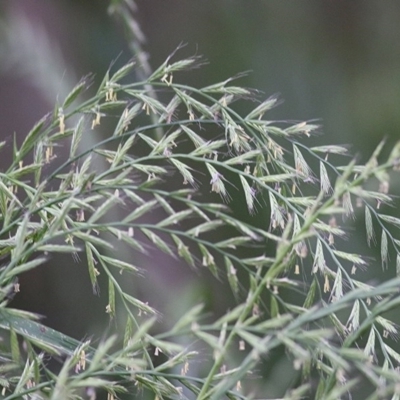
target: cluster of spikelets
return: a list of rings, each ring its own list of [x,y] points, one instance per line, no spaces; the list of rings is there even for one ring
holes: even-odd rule
[[[93,96],[78,104],[77,99],[92,82],[85,77],[56,109],[37,123],[19,146],[14,139],[12,163],[0,178],[1,255],[3,260],[0,276],[1,294],[0,327],[9,333],[9,349],[1,353],[6,366],[0,372],[0,382],[4,398],[96,398],[99,388],[107,391],[110,400],[122,393],[149,393],[159,398],[246,399],[263,384],[255,373],[273,350],[284,346],[293,366],[292,375],[301,377],[301,384],[287,390],[286,399],[299,399],[307,395],[331,400],[353,393],[360,382],[371,384],[371,398],[398,398],[400,356],[393,341],[398,335],[398,326],[382,315],[397,306],[398,278],[374,286],[363,282],[360,272],[368,268],[367,257],[349,252],[345,242],[349,235],[346,225],[355,218],[365,218],[367,245],[380,244],[381,264],[389,268],[389,252],[396,253],[397,271],[400,267],[400,241],[395,235],[400,219],[379,211],[393,200],[388,194],[390,174],[398,169],[400,148],[395,146],[386,161],[379,161],[383,145],[379,146],[365,166],[349,161],[346,148],[338,145],[310,147],[303,143],[319,129],[314,123],[300,122],[293,125],[266,120],[265,114],[279,102],[275,96],[258,103],[256,91],[233,85],[233,78],[201,89],[177,83],[180,71],[196,67],[200,61],[195,57],[176,62],[169,58],[143,82],[131,79],[136,63],[129,63],[113,74],[109,70]],[[89,341],[80,343],[43,325],[34,315],[8,307],[9,293],[21,290],[15,278],[49,260],[52,253],[61,252],[86,261],[93,290],[99,293],[99,276],[105,276],[108,283],[106,313],[125,322],[124,337],[112,336],[94,348]],[[238,302],[224,316],[203,325],[201,304],[187,311],[169,330],[155,335],[151,329],[158,323],[158,313],[147,301],[125,291],[119,277],[120,273],[145,274],[145,265],[138,266],[117,257],[122,242],[143,254],[155,248],[171,257],[181,257],[190,267],[207,269],[224,284],[227,280]],[[107,137],[87,147],[87,137],[93,138],[107,118]],[[256,105],[245,117],[238,111],[237,101],[257,101]],[[59,374],[54,374],[47,364],[48,354],[63,362]],[[246,205],[240,215],[231,212],[230,206]],[[199,356],[198,349],[209,348],[208,357]]]

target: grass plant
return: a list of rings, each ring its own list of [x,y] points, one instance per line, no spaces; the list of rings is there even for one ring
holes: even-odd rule
[[[237,85],[234,78],[205,87],[191,87],[179,81],[179,72],[197,67],[202,61],[197,57],[182,59],[172,56],[151,73],[140,56],[117,70],[110,69],[98,85],[89,76],[81,80],[62,101],[36,124],[19,145],[14,139],[12,163],[0,175],[0,254],[0,325],[4,339],[1,350],[0,383],[3,399],[95,399],[104,392],[109,400],[120,398],[182,399],[231,399],[270,398],[267,393],[258,393],[262,364],[276,348],[284,348],[298,379],[284,394],[285,399],[315,398],[320,399],[357,398],[357,389],[362,383],[371,387],[369,399],[400,399],[399,354],[393,339],[398,338],[398,326],[385,316],[399,305],[399,277],[371,284],[363,281],[361,272],[372,265],[392,269],[389,252],[396,253],[397,270],[400,264],[399,218],[381,212],[383,205],[392,203],[389,181],[399,169],[400,145],[396,145],[385,159],[382,155],[383,141],[363,166],[350,157],[346,147],[334,145],[310,146],[306,142],[320,127],[307,121],[292,124],[268,120],[268,113],[279,101],[273,96],[261,101],[259,92]],[[46,326],[36,315],[10,306],[10,294],[19,292],[18,276],[47,262],[55,252],[85,260],[93,291],[97,292],[99,275],[107,276],[108,284],[106,315],[125,321],[122,331],[120,326],[101,342],[89,341],[80,342]],[[154,333],[159,321],[158,311],[122,286],[120,274],[146,274],[146,266],[119,259],[119,242],[145,253],[154,248],[170,257],[180,257],[190,267],[211,272],[222,287],[229,285],[236,301],[223,317],[203,319],[203,304],[187,310],[170,330]],[[360,233],[349,230],[355,218],[365,220],[366,244],[380,247],[381,260],[371,260],[362,254],[350,253],[345,243]],[[113,1],[109,10],[124,22],[134,52],[141,54],[129,1]],[[93,135],[106,119],[111,127],[107,137],[83,148],[82,138]],[[252,105],[246,116],[237,111],[239,101]],[[66,155],[60,164],[53,164],[61,143]],[[245,216],[231,210],[230,204],[245,204]],[[94,96],[80,100],[89,85],[97,86]],[[201,356],[196,347],[182,343],[201,344],[211,357]],[[125,210],[122,219],[115,219],[114,209]],[[59,363],[58,371],[49,366],[49,357]],[[140,80],[131,79],[133,70],[139,69]]]

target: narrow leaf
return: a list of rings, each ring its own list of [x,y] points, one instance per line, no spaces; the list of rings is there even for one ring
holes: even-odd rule
[[[172,224],[174,225],[179,223],[180,221],[185,220],[188,216],[192,214],[192,210],[188,209],[190,210],[185,210],[175,213],[172,215],[168,216],[168,217],[157,224],[158,227],[164,227],[168,226]]]
[[[29,270],[33,269],[47,261],[47,259],[43,257],[40,257],[19,265],[7,272],[6,277],[6,278],[10,278],[16,276]]]
[[[367,241],[369,247],[371,245],[371,241],[375,243],[375,235],[371,213],[368,206],[366,204],[365,209],[365,223],[366,225]]]
[[[19,364],[21,359],[21,357],[18,339],[15,331],[11,326],[10,331],[10,343],[12,359],[14,362]]]
[[[117,204],[121,204],[123,203],[121,199],[119,197],[119,192],[117,189],[112,196],[111,196],[104,202],[100,206],[92,215],[88,220],[88,224],[92,224],[96,222],[102,217],[111,209]]]
[[[388,250],[388,242],[387,235],[385,230],[382,230],[381,243],[381,254],[382,268],[387,270],[389,257]]]
[[[73,104],[72,103],[79,95],[85,88],[88,82],[87,83],[87,79],[82,79],[71,91],[67,96],[62,106],[63,109],[66,109],[69,105]]]
[[[241,175],[240,174],[240,178],[244,192],[247,206],[249,214],[253,215],[255,211],[254,206],[254,201],[256,192],[254,188],[250,187],[250,186],[246,179]]]
[[[125,217],[122,222],[124,223],[128,223],[132,222],[148,212],[154,209],[157,204],[157,200],[151,200],[138,207]]]
[[[111,278],[109,278],[108,283],[108,304],[106,308],[106,312],[110,314],[111,318],[115,316],[115,289],[114,284]]]
[[[177,247],[178,252],[179,256],[183,258],[191,267],[195,267],[195,263],[190,250],[184,243],[177,235],[172,235],[172,237]]]
[[[174,254],[170,248],[168,244],[152,231],[146,228],[141,228],[142,232],[161,250],[172,257],[174,257]]]
[[[99,274],[98,270],[95,267],[95,261],[90,243],[85,242],[85,245],[88,267],[89,276],[91,281],[93,292],[95,294],[99,294],[99,287],[97,281],[97,277]]]

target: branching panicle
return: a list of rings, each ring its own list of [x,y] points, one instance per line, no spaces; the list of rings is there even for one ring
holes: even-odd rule
[[[231,85],[232,78],[200,89],[180,83],[175,74],[200,63],[198,56],[176,61],[170,56],[155,72],[148,71],[140,81],[129,80],[129,73],[136,68],[147,70],[146,64],[131,62],[114,72],[108,71],[94,96],[79,104],[79,96],[90,82],[86,78],[76,85],[55,113],[47,115],[34,126],[20,146],[14,144],[12,165],[0,175],[1,258],[0,281],[0,327],[9,333],[9,350],[1,354],[8,367],[0,370],[0,380],[5,398],[79,398],[82,386],[91,399],[100,387],[108,392],[110,400],[122,393],[148,392],[159,398],[245,399],[268,388],[252,372],[260,369],[263,357],[283,346],[292,365],[290,373],[302,379],[302,385],[288,388],[286,398],[299,399],[309,395],[322,399],[354,393],[356,383],[372,382],[373,398],[378,398],[384,389],[377,383],[385,381],[385,398],[397,395],[399,382],[397,371],[400,356],[391,340],[399,337],[399,329],[386,312],[399,305],[399,277],[383,283],[366,284],[358,274],[376,262],[343,244],[342,239],[353,240],[349,226],[354,219],[365,218],[367,246],[379,246],[382,267],[400,275],[399,218],[380,212],[380,207],[391,202],[389,179],[391,171],[399,169],[399,149],[396,145],[386,162],[381,160],[381,145],[365,165],[339,165],[327,160],[331,153],[336,161],[348,154],[345,147],[333,145],[310,147],[303,143],[319,127],[307,121],[289,125],[264,119],[278,101],[275,95],[260,103],[244,117],[229,105],[234,101],[255,97],[255,91]],[[89,341],[81,343],[41,324],[34,315],[8,307],[10,292],[19,293],[18,276],[51,259],[51,253],[67,253],[86,261],[93,292],[107,297],[105,311],[109,318],[127,320],[122,337],[112,336],[95,345]],[[146,268],[121,259],[117,251],[122,242],[139,252],[161,251],[166,257],[179,258],[192,268],[206,268],[223,283],[228,282],[237,302],[225,315],[206,324],[202,322],[202,305],[189,309],[169,331],[153,334],[161,316],[146,298],[138,299],[121,284],[120,273],[146,274]],[[127,0],[113,0],[111,10],[122,18],[137,44],[142,42],[138,28],[129,18],[134,2]],[[106,138],[85,149],[82,145],[84,135],[95,135],[111,111],[118,119]],[[48,354],[63,362],[59,374],[52,373],[46,361]],[[107,293],[100,293],[99,276],[107,277]],[[208,349],[209,358],[199,354],[198,340]],[[155,87],[164,90],[163,102],[156,97]],[[64,160],[58,167],[52,162],[58,154]],[[243,209],[241,216],[231,212],[230,207]],[[70,146],[64,155],[58,151],[60,145]],[[395,253],[396,267],[392,268],[391,255]],[[313,388],[311,376],[321,382]],[[24,352],[18,340],[24,340]]]

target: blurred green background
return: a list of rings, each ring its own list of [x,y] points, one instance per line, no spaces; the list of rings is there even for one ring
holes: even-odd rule
[[[245,1],[210,0],[197,1],[161,0],[137,1],[136,16],[146,38],[144,49],[148,53],[151,66],[155,69],[181,43],[187,44],[176,56],[203,55],[208,63],[201,68],[184,75],[185,81],[196,86],[210,84],[245,71],[250,71],[238,84],[260,89],[267,97],[278,92],[284,103],[269,113],[270,120],[317,120],[324,134],[310,139],[313,144],[350,144],[352,153],[365,161],[384,136],[390,145],[397,141],[400,130],[400,2],[392,0],[383,2],[359,0]],[[132,57],[125,40],[122,27],[107,15],[108,1],[60,0],[22,1],[2,0],[0,4],[0,140],[11,142],[13,132],[21,139],[42,115],[52,110],[57,99],[62,99],[82,76],[95,73],[95,86],[115,59],[118,66]],[[48,324],[79,339],[92,335],[98,336],[110,325],[104,311],[107,300],[92,295],[84,262],[77,263],[68,256],[51,260],[48,265],[21,278],[21,292],[14,301],[13,305],[44,314]],[[194,304],[206,301],[211,309],[224,311],[229,305],[229,294],[213,289],[218,283],[201,273],[190,271],[185,266],[155,254],[145,261],[146,276],[125,282],[138,297],[162,310],[166,324]],[[277,354],[277,358],[265,372],[265,383],[271,397],[283,395],[286,383],[294,377],[284,373],[288,362],[284,354]],[[365,233],[361,233],[352,240],[352,252],[365,248]],[[380,261],[371,263],[371,278],[381,271]],[[1,153],[1,169],[5,168],[10,156],[8,151]],[[394,192],[400,185],[393,181]],[[393,276],[394,265],[388,276]]]

